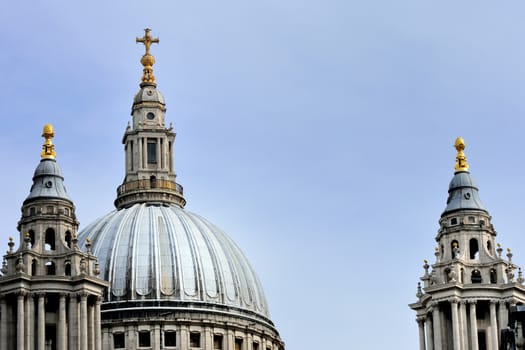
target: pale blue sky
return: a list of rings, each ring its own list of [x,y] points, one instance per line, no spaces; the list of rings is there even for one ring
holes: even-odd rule
[[[438,218],[444,208],[455,157],[454,138],[461,135],[467,142],[466,154],[485,206],[490,210],[503,247],[512,246],[517,264],[525,265],[525,232],[521,220],[525,212],[524,160],[525,64],[525,5],[518,1],[338,1],[334,0],[204,1],[52,1],[3,2],[0,14],[1,79],[0,112],[3,130],[0,142],[5,166],[0,179],[4,185],[0,206],[0,244],[16,233],[21,204],[30,189],[32,173],[39,161],[42,125],[48,122],[55,124],[57,153],[70,196],[74,199],[81,228],[110,210],[124,172],[124,153],[121,141],[141,74],[140,57],[144,50],[134,42],[147,26],[161,41],[151,49],[158,60],[154,68],[158,84],[167,101],[167,117],[178,134],[174,149],[178,181],[184,186],[188,209],[206,217],[230,234],[247,255],[263,282],[273,319],[289,349],[417,349],[417,326],[407,304],[413,302],[423,259],[432,260]]]

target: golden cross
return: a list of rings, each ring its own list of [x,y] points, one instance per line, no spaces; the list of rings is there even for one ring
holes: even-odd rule
[[[159,38],[152,38],[150,34],[151,30],[152,29],[147,28],[143,30],[145,31],[145,33],[144,37],[140,38],[137,37],[136,40],[137,43],[143,43],[146,49],[146,51],[145,55],[149,55],[150,53],[150,47],[152,43],[159,43]]]

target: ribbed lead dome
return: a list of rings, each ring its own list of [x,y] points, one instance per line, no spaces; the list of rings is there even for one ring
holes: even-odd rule
[[[173,205],[155,205],[143,203],[127,208],[114,211],[97,220],[81,232],[79,238],[84,243],[87,237],[91,239],[93,254],[99,258],[102,279],[110,281],[106,302],[128,300],[163,300],[212,303],[248,310],[269,318],[267,304],[262,287],[254,271],[241,251],[227,235],[206,219]]]

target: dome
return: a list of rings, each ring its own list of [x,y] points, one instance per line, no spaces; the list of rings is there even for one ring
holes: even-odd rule
[[[466,209],[487,211],[482,203],[474,180],[468,171],[461,171],[455,173],[449,185],[449,195],[447,201],[447,205],[442,215],[458,210]]]
[[[53,198],[62,199],[72,202],[71,198],[67,194],[63,181],[62,171],[57,163],[54,159],[42,159],[35,170],[33,177],[33,184],[29,194],[24,203],[37,198]]]
[[[84,243],[89,237],[92,245],[92,253],[99,258],[101,277],[110,282],[106,297],[105,303],[136,300],[152,300],[182,302],[200,307],[227,307],[227,312],[257,314],[267,319],[269,316],[267,304],[261,284],[246,258],[233,241],[222,231],[203,217],[187,211],[175,205],[142,203],[129,207],[113,211],[89,225],[80,233],[79,240]]]

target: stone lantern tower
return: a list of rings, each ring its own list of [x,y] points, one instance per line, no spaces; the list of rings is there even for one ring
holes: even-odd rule
[[[35,171],[30,192],[22,206],[22,215],[18,225],[20,236],[20,247],[15,251],[13,239],[9,239],[9,247],[2,264],[0,282],[0,349],[36,350],[53,349],[64,350],[68,349],[101,350],[101,333],[100,308],[103,292],[108,283],[99,278],[99,269],[97,260],[91,253],[89,243],[85,252],[80,250],[77,241],[78,223],[73,202],[66,192],[63,182],[62,172],[56,161],[56,155],[52,141],[54,134],[53,126],[49,125],[44,126],[43,135],[45,141],[41,155],[41,160]]]
[[[469,166],[464,152],[465,144],[462,138],[458,138],[455,143],[457,152],[454,176],[450,183],[446,207],[439,220],[439,229],[436,237],[435,262],[430,266],[426,259],[423,266],[425,274],[420,278],[424,285],[418,284],[417,296],[418,301],[409,305],[417,314],[421,350],[499,350],[499,330],[507,328],[509,306],[525,302],[525,294],[524,279],[520,269],[513,263],[511,250],[507,248],[506,255],[500,245],[495,242],[496,232],[491,222],[491,216],[480,200],[478,189],[469,171]]]

